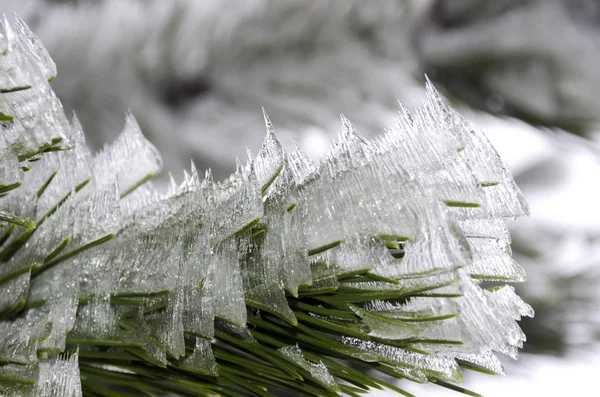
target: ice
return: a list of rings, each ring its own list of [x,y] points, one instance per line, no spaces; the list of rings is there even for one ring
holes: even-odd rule
[[[268,189],[271,187],[273,182],[272,178],[277,176],[285,165],[285,153],[281,144],[275,134],[275,130],[268,116],[263,108],[263,115],[267,129],[267,133],[256,159],[254,166],[256,170],[257,180],[259,185],[263,189],[267,188],[268,190],[264,191],[262,195],[267,195],[274,189]]]
[[[430,205],[421,205],[419,217],[422,221],[418,232],[414,239],[406,242],[404,248],[406,253],[401,264],[407,274],[427,274],[455,269],[470,262],[470,254],[467,242],[458,229],[449,218],[441,204],[437,203],[426,203]]]
[[[56,271],[60,271],[60,269],[52,268],[45,268],[46,258],[52,254],[68,238],[72,238],[73,221],[72,214],[75,203],[75,195],[70,195],[68,199],[50,216],[33,231],[28,242],[28,249],[19,249],[11,259],[11,263],[13,262],[37,267],[36,272],[40,271],[39,276],[34,277],[29,293],[28,300],[42,300],[51,297],[53,293],[62,290],[60,284],[77,278],[77,273],[73,276],[65,280],[58,278],[53,282],[49,283],[57,275]],[[69,269],[67,264],[67,274]]]
[[[35,382],[40,397],[58,389],[64,396],[81,394],[76,355],[57,357],[80,343],[101,345],[111,340],[127,346],[126,351],[154,364],[157,370],[171,363],[193,373],[215,376],[218,368],[211,348],[227,334],[257,349],[259,342],[246,327],[247,315],[262,316],[285,328],[304,320],[287,306],[291,299],[322,293],[339,307],[352,309],[351,319],[312,313],[312,321],[326,320],[356,332],[353,336],[325,334],[334,353],[369,362],[379,362],[397,376],[424,383],[431,377],[459,383],[463,376],[457,363],[466,362],[502,373],[495,351],[515,357],[525,338],[516,321],[534,313],[509,286],[482,288],[481,281],[525,281],[525,272],[511,259],[510,239],[504,219],[527,214],[527,206],[511,175],[488,140],[443,102],[429,81],[426,101],[411,114],[402,107],[392,128],[374,141],[361,137],[347,118],[341,116],[341,132],[326,156],[313,165],[297,147],[285,151],[265,111],[266,136],[257,156],[237,164],[236,171],[226,180],[215,182],[209,169],[202,181],[193,162],[180,182],[171,177],[166,192],[157,190],[148,180],[162,170],[159,152],[142,134],[132,114],[128,111],[122,135],[94,156],[85,145],[84,133],[76,116],[70,124],[47,82],[56,74],[55,66],[37,39],[19,19],[12,29],[5,18],[0,25],[0,116],[2,124],[0,182],[0,210],[3,232],[0,247],[0,354],[0,374]],[[278,352],[315,383],[337,394],[339,387],[322,362],[304,357],[298,346],[285,346]],[[11,386],[8,395],[31,395],[31,390]],[[35,221],[21,226],[16,218]]]
[[[119,203],[120,207],[120,211],[122,215],[124,224],[136,216],[146,208],[153,207],[162,199],[161,195],[152,182],[151,181],[142,185],[136,189],[130,194],[120,199]],[[144,222],[137,220],[139,224]]]
[[[233,236],[245,227],[261,218],[263,214],[263,208],[260,185],[258,181],[253,162],[250,162],[245,169],[240,169],[231,175],[229,179],[221,183],[210,185],[205,189],[207,203],[215,203],[210,208],[211,212],[208,216],[205,227],[210,240],[217,243]],[[226,213],[230,215],[225,218],[218,216],[219,213]]]
[[[21,184],[24,177],[23,172],[19,163],[17,156],[8,150],[8,143],[4,137],[0,137],[0,149],[4,155],[0,159],[0,190],[4,191],[8,191],[12,188],[17,187],[16,185]]]
[[[296,324],[297,320],[288,305],[283,286],[283,281],[281,277],[282,270],[279,267],[278,257],[273,250],[263,246],[263,250],[260,253],[254,252],[260,249],[252,240],[251,236],[247,236],[246,238],[242,238],[238,246],[244,289],[244,296],[247,304],[272,313],[292,324]],[[264,244],[266,247],[269,243],[269,234]],[[276,237],[280,237],[272,233]]]
[[[466,238],[486,238],[503,240],[510,243],[510,235],[504,219],[500,218],[491,218],[489,219],[463,219],[458,221],[458,224]]]
[[[265,233],[257,239],[262,241],[260,245],[260,250],[256,250],[256,258],[254,268],[251,272],[264,273],[265,277],[259,284],[270,283],[274,294],[276,293],[279,299],[271,299],[272,302],[279,301],[280,313],[294,323],[295,319],[287,307],[283,286],[292,296],[297,296],[299,286],[310,285],[312,281],[309,262],[306,250],[306,242],[304,236],[299,232],[298,224],[303,222],[297,214],[298,196],[296,180],[293,175],[295,171],[290,170],[289,164],[286,160],[284,167],[279,173],[274,183],[275,190],[271,191],[265,199],[264,208],[264,214],[261,220],[261,229],[256,233]],[[247,273],[251,278],[260,279]],[[252,240],[256,240],[253,236]]]
[[[37,61],[37,65],[41,69],[44,76],[49,81],[56,77],[57,73],[56,66],[55,64],[37,36],[35,36],[20,17],[15,16],[15,30],[16,30],[21,43]]]
[[[341,115],[342,131],[338,136],[338,141],[333,143],[328,154],[321,162],[321,166],[320,173],[327,173],[331,178],[341,173],[362,167],[369,162],[371,155],[371,149],[367,140],[356,133],[351,123],[345,116]]]
[[[80,375],[78,363],[78,353],[74,352],[69,356],[58,356],[54,357],[49,360],[40,363],[39,376],[35,397],[51,397],[60,395],[66,397],[78,397],[82,396]]]
[[[466,335],[464,343],[474,347],[487,348],[494,350],[515,358],[517,353],[517,347],[521,347],[525,337],[514,318],[514,313],[506,311],[496,299],[491,299],[489,294],[471,281],[465,273],[461,271],[463,295],[459,300],[461,311],[460,321]]]
[[[422,292],[431,292],[447,294],[459,293],[461,288],[459,277],[455,270],[450,272],[444,272],[433,275],[419,276],[399,279],[398,284],[392,284],[388,282],[380,281],[375,281],[355,282],[345,287],[348,289],[354,289],[358,291],[382,291],[395,291],[400,296],[408,296]]]
[[[305,154],[299,149],[294,142],[294,149],[288,155],[288,160],[286,170],[289,170],[294,180],[295,184],[299,186],[312,179],[317,177],[317,170],[313,163],[308,160]]]
[[[139,336],[147,345],[146,349],[165,365],[166,359],[165,354],[177,359],[185,355],[185,345],[180,308],[177,301],[178,295],[176,292],[172,292],[167,299],[167,307],[163,310],[154,310],[147,314],[140,313],[138,316],[131,320],[130,325],[135,327],[135,331]]]
[[[90,301],[84,304],[79,303],[76,321],[70,334],[79,337],[86,337],[96,339],[104,338],[108,339],[115,338],[118,334],[116,326],[117,316],[117,310],[110,305],[110,296],[99,293],[90,297]]]
[[[319,384],[328,390],[335,393],[341,393],[338,384],[322,362],[316,363],[311,362],[305,359],[300,348],[296,345],[294,346],[290,345],[278,349],[278,352],[295,364],[302,368],[310,374],[311,378]]]
[[[492,299],[493,305],[497,307],[498,311],[501,311],[507,314],[515,320],[520,320],[523,316],[532,317],[534,316],[534,312],[531,306],[524,302],[515,292],[514,287],[507,285],[487,291],[485,291]]]
[[[35,381],[38,379],[39,367],[36,365],[23,365],[8,363],[0,367],[0,378],[7,380],[0,385],[0,391],[4,397],[19,397],[27,395],[34,395],[36,387]]]
[[[198,190],[200,187],[200,181],[197,169],[193,161],[191,161],[190,171],[189,173],[184,169],[184,180],[178,188],[178,194],[185,194],[185,193]]]
[[[450,134],[444,133],[444,124],[439,122],[441,115],[432,113],[435,109],[427,107],[418,110],[416,117],[413,122],[406,122],[406,114],[398,117],[405,117],[396,121],[395,128],[388,131],[379,144],[384,146],[390,155],[396,156],[411,177],[418,179],[427,191],[428,196],[440,199],[439,200],[482,204],[483,194],[479,188],[478,184],[467,163],[461,160],[459,150],[461,142],[453,138]]]
[[[431,302],[430,298],[421,298],[408,302],[403,310],[411,310],[414,304],[417,310],[428,307],[433,315],[441,315],[453,311],[459,315],[440,321],[422,322],[416,323],[421,329],[419,337],[425,339],[439,339],[451,341],[461,341],[462,345],[428,344],[424,342],[414,346],[434,354],[464,360],[483,367],[497,373],[502,373],[502,368],[499,362],[490,352],[497,351],[516,358],[516,348],[521,347],[524,337],[515,320],[519,319],[523,315],[533,315],[531,308],[520,300],[511,289],[506,287],[490,292],[481,289],[461,273],[461,279],[462,297],[455,299],[443,299],[437,302]]]
[[[221,245],[213,254],[209,278],[208,287],[214,289],[214,294],[215,316],[229,321],[239,326],[243,326],[246,322],[246,311],[243,287],[237,255],[237,248],[234,241],[229,241]]]
[[[91,163],[91,157],[90,152],[86,145],[85,140],[81,126],[75,114],[72,121],[73,134],[72,139],[73,148],[71,149],[45,155],[43,160],[45,164],[45,169],[44,174],[52,173],[50,182],[37,200],[37,206],[38,220],[46,214],[58,203],[75,189],[88,181],[92,174],[89,164]],[[79,196],[83,195],[90,190],[84,187],[85,190]]]
[[[340,285],[337,279],[338,271],[335,265],[325,262],[316,259],[315,261],[311,261],[311,267],[312,283],[309,287],[313,290],[325,290],[334,291],[338,289]]]
[[[367,304],[360,310],[365,314],[361,316],[370,316],[374,320],[382,317],[386,322],[373,322],[385,331],[388,339],[393,339],[415,337],[422,340],[443,338],[452,341],[461,341],[462,334],[456,326],[454,318],[458,315],[460,308],[450,299],[436,299],[417,297],[410,299],[406,304],[394,304],[384,301],[375,301]]]
[[[468,163],[472,173],[482,188],[485,199],[484,203],[487,212],[496,217],[514,217],[529,214],[528,206],[519,189],[516,185],[508,168],[486,136],[480,131],[473,128],[458,114],[443,102],[432,83],[428,80],[426,86],[428,95],[429,107],[444,115],[444,117],[439,117],[437,121],[446,121],[446,127],[453,136],[463,142],[459,155]],[[440,123],[443,127],[445,123]]]
[[[200,338],[195,338],[195,345],[192,354],[180,362],[180,367],[184,369],[188,369],[196,373],[199,373],[204,375],[217,376],[217,365],[212,351],[211,342],[208,340]]]
[[[98,189],[107,184],[113,183],[116,175],[120,189],[120,194],[124,195],[137,185],[150,177],[159,173],[162,169],[162,158],[157,150],[143,135],[137,122],[132,113],[126,112],[125,125],[123,130],[119,136],[112,144],[108,145],[93,158],[91,166],[94,183]]]
[[[525,270],[512,259],[509,242],[501,239],[477,238],[469,238],[469,243],[473,256],[473,260],[469,265],[465,267],[471,276],[476,278],[488,280],[501,280],[517,282],[524,282],[526,278]]]
[[[309,259],[306,250],[307,245],[304,236],[299,232],[299,225],[302,221],[295,211],[297,205],[292,208],[284,205],[285,206],[277,206],[271,211],[267,210],[267,230],[266,237],[264,242],[262,259],[272,266],[278,266],[279,270],[279,277],[283,279],[284,285],[287,291],[293,296],[297,296],[299,287],[310,285],[312,281]],[[283,203],[288,204],[289,200]]]
[[[2,305],[16,304],[19,300],[25,299],[29,301],[44,301],[54,293],[63,289],[62,283],[68,283],[72,276],[65,280],[58,279],[53,282],[49,282],[56,275],[52,269],[48,272],[40,273],[40,277],[36,277],[30,285],[30,271],[38,272],[44,269],[46,258],[67,238],[71,237],[73,223],[70,214],[74,204],[74,198],[72,195],[57,211],[44,222],[40,224],[34,229],[27,229],[23,228],[15,229],[6,243],[6,250],[11,246],[18,247],[21,238],[28,238],[27,249],[19,249],[10,257],[6,259],[0,272],[0,277],[4,278],[5,282],[1,284],[6,292],[2,294]],[[9,278],[16,275],[16,278]]]
[[[45,193],[44,187],[48,186],[48,182],[52,179],[57,168],[57,158],[54,153],[42,156],[40,160],[30,163],[31,171],[25,172],[22,180],[22,184],[17,190],[9,191],[7,195],[2,201],[2,209],[19,217],[25,219],[30,219],[37,222],[47,215],[47,209],[38,209],[38,201]],[[52,206],[57,205],[55,201]]]
[[[20,307],[27,296],[27,292],[29,285],[29,269],[28,267],[24,273],[11,278],[7,281],[4,280],[0,286],[3,292],[0,296],[0,310],[4,313],[9,313]],[[9,274],[0,274],[4,279]]]
[[[6,363],[12,363],[18,365],[34,365],[37,361],[37,355],[38,341],[45,338],[49,335],[51,328],[47,321],[47,317],[31,311],[25,316],[20,317],[14,321],[10,322],[4,321],[0,323],[0,361]]]
[[[407,339],[415,337],[419,334],[419,328],[392,316],[383,313],[371,310],[365,310],[358,306],[353,305],[349,305],[352,310],[359,316],[361,317],[363,324],[367,326],[370,330],[369,335],[390,340]]]
[[[56,354],[64,351],[66,346],[66,337],[73,327],[75,323],[78,299],[77,298],[77,283],[69,283],[63,286],[63,291],[58,293],[46,302],[42,308],[29,309],[47,316],[48,323],[51,323],[51,331],[48,337],[40,342],[38,347],[38,351],[52,354]]]
[[[496,374],[501,375],[505,375],[504,369],[500,361],[496,355],[492,351],[488,349],[483,349],[479,352],[474,354],[470,353],[459,353],[455,355],[455,358],[475,365],[490,370]]]
[[[183,259],[184,263],[181,276],[183,295],[183,326],[186,333],[211,339],[214,334],[214,318],[215,312],[214,299],[215,291],[209,287],[210,265],[211,257],[209,243],[206,239],[202,239],[203,230],[197,227],[196,221],[191,218],[190,224],[183,227],[191,227],[183,243]]]
[[[213,185],[207,182],[205,199],[208,205],[215,203],[215,207],[207,209],[206,218],[202,227],[207,240],[206,248],[210,254],[207,259],[209,264],[208,276],[205,283],[206,288],[211,289],[215,310],[215,315],[239,325],[245,324],[246,318],[242,277],[238,255],[238,249],[235,237],[242,231],[259,220],[263,214],[262,201],[259,185],[253,164],[251,161],[244,170],[240,170],[227,181],[221,184]],[[220,217],[221,213],[228,213],[229,217]]]
[[[3,90],[10,90],[21,87],[27,87],[33,85],[33,76],[37,71],[34,66],[28,58],[28,53],[27,49],[23,49],[15,31],[4,14],[0,23],[0,48],[2,52],[0,59],[0,86]]]
[[[66,118],[61,104],[50,87],[46,77],[51,70],[50,64],[44,51],[39,48],[37,38],[17,20],[16,30],[13,30],[5,15],[0,28],[0,40],[6,49],[0,57],[0,89],[3,93],[0,97],[0,113],[12,117],[12,121],[3,124],[3,133],[8,143],[9,150],[21,160],[29,158],[37,153],[40,149],[58,145],[65,146],[71,134],[70,126]]]
[[[148,330],[150,337],[148,340],[154,343],[171,356],[177,359],[185,355],[185,345],[182,315],[182,291],[179,289],[175,289],[168,294],[166,301],[166,308],[163,310],[155,310],[145,314],[140,319],[142,326]]]
[[[215,328],[225,332],[229,335],[240,341],[242,341],[246,344],[251,345],[257,345],[258,342],[246,326],[240,327],[225,321],[218,319],[215,322]]]
[[[528,205],[521,193],[505,163],[500,157],[487,138],[481,131],[472,130],[463,134],[469,137],[470,141],[465,148],[463,156],[467,156],[472,165],[473,169],[477,172],[476,176],[479,182],[483,187],[482,189],[485,195],[486,205],[492,215],[498,217],[512,217],[528,215],[529,211]]]
[[[139,231],[123,232],[123,236],[129,237],[126,241],[122,239],[117,241],[111,248],[111,258],[107,261],[109,275],[120,275],[113,281],[112,290],[116,293],[145,294],[160,291],[171,290],[175,287],[177,279],[177,272],[181,258],[180,239],[180,230],[177,224],[172,220],[155,228]],[[102,277],[102,273],[97,275]]]
[[[93,193],[80,201],[73,211],[73,237],[71,241],[72,247],[76,247],[83,246],[99,239],[111,233],[116,233],[119,229],[121,219],[120,208],[118,201],[118,194],[119,190],[118,185],[115,183],[99,191]]]
[[[434,376],[452,382],[462,382],[463,378],[462,372],[456,362],[451,358],[440,356],[434,357],[375,342],[368,341],[347,337],[342,337],[343,343],[366,351],[373,352],[379,355],[384,363],[400,367],[418,370],[427,376]]]
[[[363,270],[370,270],[375,274],[383,276],[395,275],[399,274],[399,268],[401,261],[393,258],[384,244],[379,239],[369,237],[361,239],[346,239],[337,247],[310,257],[314,261],[321,261],[331,265],[335,265],[337,273],[343,274]]]
[[[306,188],[301,191],[297,206],[294,210],[294,216],[300,218],[308,249],[315,249],[329,243],[351,237],[384,234],[413,237],[416,231],[414,212],[401,202],[391,200],[392,196],[399,196],[395,188],[406,181],[402,175],[382,176],[375,165],[370,165],[355,172],[342,173],[333,178],[323,174],[310,184],[311,189]]]

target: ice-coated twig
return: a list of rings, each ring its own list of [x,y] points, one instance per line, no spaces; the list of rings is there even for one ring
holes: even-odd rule
[[[313,165],[297,147],[286,152],[265,112],[267,135],[260,150],[226,180],[215,183],[209,170],[201,181],[193,163],[180,184],[172,180],[167,193],[157,192],[148,180],[162,170],[162,160],[156,148],[144,138],[132,113],[127,113],[123,133],[96,155],[87,150],[81,125],[75,116],[70,124],[47,82],[57,74],[53,62],[32,32],[18,19],[13,29],[5,17],[0,26],[0,151],[0,395],[114,395],[118,391],[132,395],[170,392],[183,394],[264,395],[282,389],[313,395],[356,394],[370,388],[388,387],[409,396],[402,388],[343,364],[349,360],[400,379],[435,383],[456,389],[450,382],[462,382],[464,367],[491,373],[503,373],[494,351],[515,357],[525,338],[515,321],[534,312],[507,286],[483,288],[479,280],[525,281],[524,270],[513,261],[504,219],[528,214],[527,205],[505,165],[487,139],[447,106],[428,80],[426,102],[411,115],[402,107],[392,128],[374,141],[361,137],[343,115],[340,136],[320,162]]]

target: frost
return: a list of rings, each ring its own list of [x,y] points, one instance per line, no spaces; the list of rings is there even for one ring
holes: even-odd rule
[[[455,358],[462,361],[470,363],[499,375],[504,375],[504,369],[500,361],[497,357],[491,350],[487,349],[483,349],[477,353],[459,353],[455,355]]]
[[[477,238],[470,238],[469,244],[473,253],[473,261],[466,269],[472,277],[489,280],[495,280],[526,281],[525,271],[512,258],[509,244],[507,241],[499,239]]]
[[[490,293],[480,288],[461,271],[461,278],[463,282],[463,294],[459,302],[463,314],[458,319],[465,333],[464,342],[473,348],[488,348],[516,358],[517,347],[522,347],[525,336],[515,321],[514,312],[504,310],[502,305],[509,302],[494,298]]]
[[[257,180],[259,185],[264,190],[262,194],[268,194],[267,190],[271,187],[274,180],[278,176],[285,164],[285,153],[281,144],[275,134],[274,127],[263,108],[263,113],[267,129],[267,133],[257,157],[254,166],[256,170]]]
[[[186,368],[200,374],[216,376],[217,374],[217,368],[215,359],[212,350],[210,341],[200,338],[196,338],[195,346],[193,353],[182,361],[182,368]]]
[[[107,146],[95,156],[90,167],[93,173],[94,184],[99,188],[110,183],[114,183],[114,177],[118,180],[121,195],[125,195],[134,187],[150,177],[159,173],[162,169],[162,158],[157,150],[142,134],[139,126],[133,115],[127,112],[124,129],[119,136],[112,144]]]
[[[213,296],[215,308],[215,316],[225,319],[237,325],[242,326],[246,323],[246,310],[245,306],[242,279],[237,258],[237,250],[234,241],[226,243],[215,252],[212,259],[209,279],[207,287],[214,290]]]
[[[78,355],[76,352],[67,357],[62,357],[58,356],[40,364],[40,371],[37,389],[35,395],[37,397],[50,397],[54,396],[77,397],[82,397],[80,376],[78,362]]]
[[[123,133],[96,155],[89,151],[77,116],[69,123],[47,80],[57,74],[53,63],[37,39],[19,19],[13,28],[4,20],[0,26],[0,122],[2,126],[0,172],[0,358],[0,377],[21,385],[34,382],[38,395],[80,395],[77,353],[63,359],[56,355],[80,345],[81,360],[106,353],[146,360],[158,371],[172,365],[196,374],[214,376],[220,371],[219,350],[225,336],[265,359],[284,360],[295,371],[330,392],[340,392],[337,377],[346,370],[329,371],[331,361],[317,359],[311,350],[275,343],[278,350],[267,348],[246,322],[266,322],[285,331],[286,345],[299,329],[319,348],[325,345],[332,356],[381,363],[389,374],[423,383],[430,379],[461,382],[460,363],[501,374],[503,370],[494,352],[515,356],[525,337],[515,321],[534,312],[507,286],[484,289],[479,281],[525,281],[525,271],[512,259],[505,219],[527,214],[527,206],[506,167],[488,140],[445,104],[428,81],[428,99],[411,115],[402,107],[392,128],[375,140],[364,139],[343,115],[339,137],[319,163],[312,164],[296,146],[286,151],[265,111],[266,136],[257,155],[237,163],[236,171],[226,180],[215,182],[209,169],[202,180],[193,163],[181,182],[171,178],[167,191],[159,191],[148,180],[163,169],[160,154],[142,133],[132,114],[127,112]],[[18,385],[6,390],[9,395],[29,395],[33,389]]]
[[[7,123],[3,124],[3,134],[10,152],[21,160],[27,159],[52,147],[60,147],[66,144],[71,134],[70,127],[59,100],[51,89],[46,77],[51,70],[47,55],[41,48],[32,34],[19,20],[14,31],[5,16],[0,23],[0,39],[1,45],[4,49],[0,58],[0,111]]]
[[[36,206],[39,219],[44,216],[61,200],[71,193],[74,189],[78,189],[88,182],[92,174],[89,164],[93,161],[88,148],[87,148],[81,127],[75,115],[73,118],[73,148],[70,150],[59,151],[54,156],[44,156],[44,170],[43,175],[48,178],[39,181],[44,184],[48,183],[41,193],[39,189],[35,192],[38,196]],[[40,185],[40,188],[45,185]]]
[[[327,389],[335,393],[339,393],[339,386],[322,362],[317,363],[313,363],[307,360],[303,357],[302,352],[298,346],[288,346],[278,349],[278,352],[295,364],[299,366],[309,373],[312,378],[318,383],[322,385]]]
[[[27,48],[32,57],[34,57],[37,62],[36,63],[42,71],[44,76],[47,80],[51,80],[56,77],[57,72],[55,63],[54,62],[38,38],[33,34],[20,17],[15,16],[15,27],[22,45]]]
[[[510,244],[510,238],[506,222],[502,219],[493,218],[489,219],[464,219],[459,221],[458,223],[465,237],[472,238],[492,238],[506,241]]]
[[[373,352],[379,355],[384,363],[409,369],[415,369],[424,375],[435,376],[453,382],[461,382],[464,378],[461,370],[457,363],[451,358],[444,357],[440,356],[434,357],[375,342],[366,341],[353,338],[343,337],[342,341],[346,344],[366,351]]]
[[[42,339],[46,338],[49,334],[51,327],[48,326],[47,317],[35,312],[30,312],[24,317],[22,317],[12,322],[4,322],[0,323],[1,340],[0,351],[0,361],[8,363],[10,362],[20,365],[34,364],[37,360],[37,342]]]
[[[305,154],[299,149],[294,142],[294,150],[288,154],[288,160],[286,169],[291,173],[293,178],[296,185],[302,185],[310,179],[317,176],[317,172],[315,166],[307,159]]]
[[[264,244],[264,249],[258,254],[253,251],[259,251],[259,247],[249,238],[243,239],[238,247],[240,255],[240,263],[243,276],[244,296],[247,302],[252,302],[253,305],[262,309],[273,313],[292,324],[297,322],[294,315],[288,305],[283,286],[283,282],[281,278],[282,270],[279,266],[279,261],[280,257],[270,245],[269,233]]]
[[[392,340],[415,338],[419,333],[418,327],[412,325],[396,317],[392,314],[363,309],[357,306],[351,305],[350,308],[358,315],[362,318],[363,324],[367,326],[370,330],[369,335]]]
[[[36,387],[35,382],[38,377],[39,371],[38,367],[33,365],[23,365],[8,363],[0,367],[0,376],[4,379],[10,380],[6,384],[1,386],[0,389],[5,397],[20,397],[24,395],[34,395]]]
[[[493,300],[495,305],[502,311],[512,316],[513,319],[518,320],[525,316],[530,317],[534,317],[534,312],[530,305],[526,304],[518,295],[516,295],[514,287],[506,285],[486,292]]]

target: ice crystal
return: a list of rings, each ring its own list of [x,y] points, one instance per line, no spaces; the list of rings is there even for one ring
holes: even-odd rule
[[[327,389],[332,391],[335,393],[339,393],[339,386],[322,362],[317,363],[313,363],[305,359],[302,352],[298,346],[286,346],[279,349],[278,350],[282,355],[308,372],[312,378],[313,378]]]
[[[375,141],[362,138],[343,115],[341,134],[318,165],[310,162],[297,147],[288,152],[279,141],[271,121],[264,113],[267,135],[256,157],[250,155],[226,181],[214,182],[209,170],[201,181],[193,164],[180,184],[172,180],[167,193],[158,192],[147,180],[161,171],[162,161],[157,149],[144,138],[132,114],[127,113],[122,135],[95,155],[87,149],[82,128],[75,115],[70,124],[47,82],[57,74],[53,63],[33,33],[18,19],[13,29],[6,19],[0,24],[0,124],[2,129],[0,171],[0,262],[0,391],[12,396],[24,393],[22,384],[35,384],[37,395],[81,395],[75,345],[83,357],[115,356],[147,361],[157,368],[176,365],[187,372],[209,376],[228,374],[218,360],[231,360],[228,351],[212,341],[217,337],[284,368],[297,380],[299,371],[328,392],[341,392],[336,377],[350,376],[352,369],[340,370],[335,361],[325,363],[294,346],[279,346],[272,358],[246,326],[247,322],[288,333],[296,327],[333,355],[369,362],[380,361],[389,374],[423,383],[430,379],[459,383],[464,378],[458,363],[470,363],[498,374],[503,371],[493,351],[515,357],[525,338],[515,321],[534,314],[509,285],[484,290],[479,280],[525,281],[523,269],[512,260],[505,219],[527,214],[527,206],[504,163],[486,138],[446,105],[428,81],[426,102],[412,115],[402,108],[392,128]],[[305,324],[332,331],[321,334]],[[57,358],[56,354],[70,350],[69,358]],[[87,371],[112,371],[95,367]]]
[[[82,395],[81,391],[80,376],[78,364],[78,354],[74,353],[68,357],[62,357],[58,356],[46,361],[40,363],[40,373],[38,383],[38,387],[35,396],[40,397],[65,396],[66,397],[79,397]]]

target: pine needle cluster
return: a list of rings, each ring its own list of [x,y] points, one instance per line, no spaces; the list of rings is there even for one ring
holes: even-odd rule
[[[0,24],[0,291],[0,394],[12,396],[145,396],[176,395],[271,396],[286,392],[311,396],[360,395],[385,387],[408,397],[403,382],[432,383],[470,395],[478,395],[460,386],[465,368],[497,375],[503,371],[494,351],[515,357],[525,338],[515,321],[533,312],[503,281],[524,281],[525,273],[511,258],[505,219],[527,214],[527,207],[510,174],[489,142],[443,102],[429,82],[427,101],[412,115],[402,108],[394,126],[377,140],[365,140],[343,116],[341,134],[318,165],[308,161],[299,149],[285,150],[265,112],[267,135],[258,154],[249,156],[226,181],[214,182],[209,171],[202,179],[193,164],[181,183],[172,182],[167,192],[158,192],[150,180],[163,168],[160,154],[141,133],[133,115],[128,114],[121,137],[94,155],[86,146],[82,128],[75,115],[69,122],[49,83],[56,75],[56,67],[39,41],[18,17],[12,26],[6,19]]]

